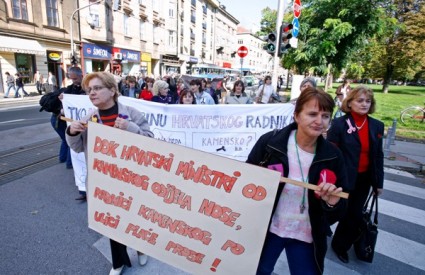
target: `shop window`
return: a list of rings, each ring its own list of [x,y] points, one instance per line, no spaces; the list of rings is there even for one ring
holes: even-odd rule
[[[59,27],[58,7],[58,1],[56,0],[46,0],[46,8],[47,20],[48,26],[57,27]]]
[[[18,19],[24,20],[28,21],[28,17],[27,6],[26,0],[13,0],[12,3],[12,10],[13,18]]]
[[[24,54],[20,54],[16,53],[15,56],[16,68],[18,72],[22,75],[24,83],[31,83],[33,80],[34,67],[35,61],[35,57],[34,55]]]

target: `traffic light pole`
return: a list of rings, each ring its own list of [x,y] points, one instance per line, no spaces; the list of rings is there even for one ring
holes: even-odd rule
[[[285,2],[287,0],[278,0],[278,8],[276,26],[276,46],[279,45],[279,42],[281,39],[280,27],[283,21],[284,10]],[[274,55],[274,61],[272,77],[272,84],[275,89],[277,87],[278,73],[278,69],[280,62],[279,54],[280,50],[277,46]]]
[[[96,4],[98,4],[104,0],[98,0],[98,1],[91,3],[90,4],[74,10],[70,18],[70,35],[71,57],[71,61],[76,60],[75,57],[75,52],[74,48],[75,48],[73,37],[73,20],[76,13],[81,10]],[[74,64],[72,65],[77,65],[75,64]]]

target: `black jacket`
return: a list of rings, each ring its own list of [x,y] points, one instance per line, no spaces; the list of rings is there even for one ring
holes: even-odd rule
[[[308,189],[308,196],[309,214],[313,240],[316,261],[319,272],[323,273],[324,265],[324,261],[327,249],[327,235],[330,230],[330,225],[339,220],[345,213],[347,202],[345,199],[341,199],[333,208],[328,207],[324,201],[314,195],[314,191]],[[267,159],[265,166],[275,164],[282,164],[284,168],[284,177],[287,177],[289,173],[289,168],[287,152],[287,147],[288,141],[291,131],[297,129],[297,124],[293,123],[282,129],[276,132],[274,131],[264,134],[256,143],[248,157],[247,163],[259,165],[263,160]],[[321,136],[317,140],[316,152],[308,174],[309,183],[318,184],[320,177],[320,172],[324,169],[331,170],[336,176],[336,186],[342,187],[345,192],[347,185],[347,181],[342,153],[332,144],[328,142]],[[285,184],[282,181],[279,185],[273,208],[272,215],[270,218],[270,223]]]
[[[349,183],[349,190],[353,190],[356,182],[360,156],[361,145],[359,136],[357,131],[350,133],[346,132],[349,128],[348,124],[346,120],[350,119],[351,125],[355,125],[354,119],[350,113],[333,120],[327,135],[327,139],[331,142],[337,145],[343,154],[347,170],[347,174]],[[384,165],[383,150],[383,144],[384,124],[380,121],[368,116],[369,140],[369,157],[370,167],[369,171],[372,176],[371,181],[373,188],[383,188],[384,174],[383,163]]]

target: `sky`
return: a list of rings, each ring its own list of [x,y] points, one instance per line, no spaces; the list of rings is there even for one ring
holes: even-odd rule
[[[260,29],[261,13],[262,9],[269,7],[272,9],[277,10],[279,0],[219,0],[220,3],[225,6],[227,11],[238,20],[240,21],[240,25],[248,29],[252,29],[254,31]]]

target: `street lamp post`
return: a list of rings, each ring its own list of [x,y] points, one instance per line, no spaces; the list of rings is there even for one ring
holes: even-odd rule
[[[77,61],[76,61],[74,48],[75,48],[73,37],[73,20],[76,13],[81,10],[96,4],[98,4],[104,0],[99,0],[95,2],[94,2],[82,7],[75,10],[73,12],[70,18],[70,35],[71,53],[71,62],[74,66],[75,65]]]

